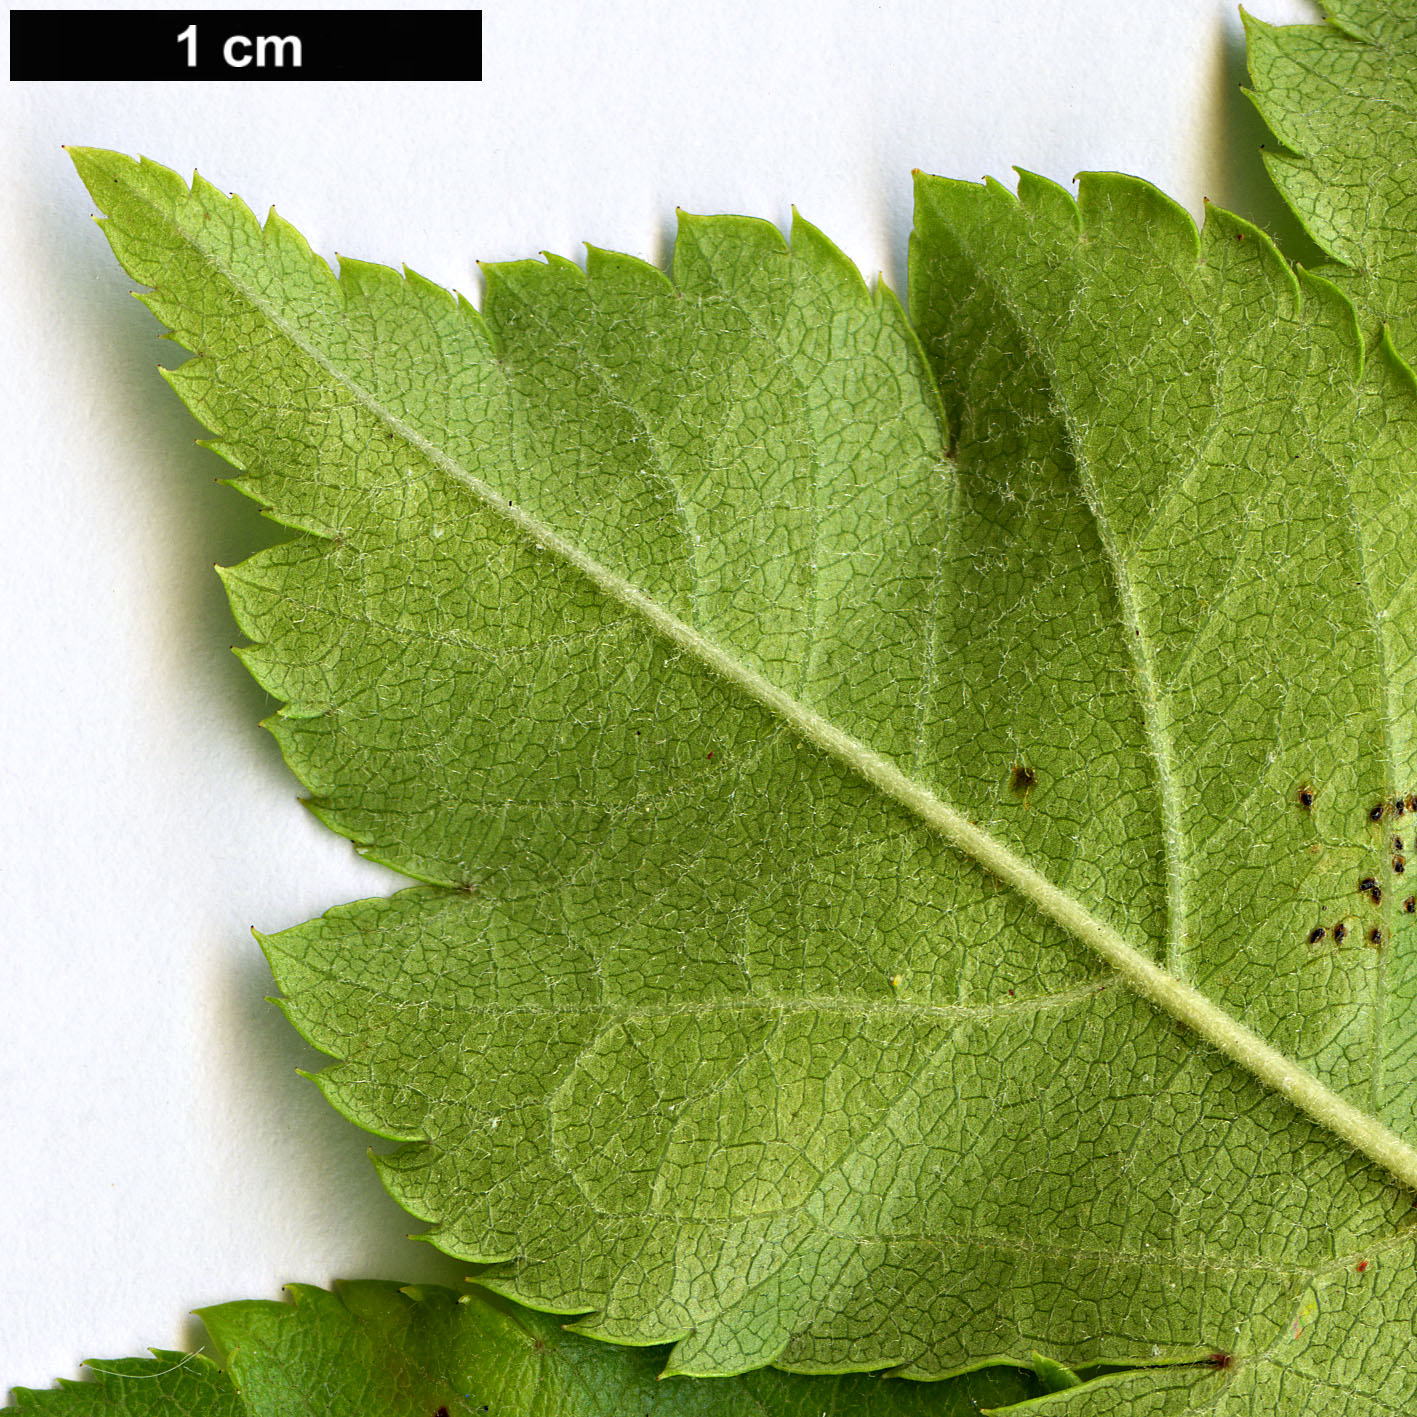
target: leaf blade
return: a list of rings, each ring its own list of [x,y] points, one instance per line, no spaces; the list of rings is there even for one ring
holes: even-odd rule
[[[774,679],[783,648],[748,665],[524,509],[479,488],[474,510],[458,504],[460,537],[497,548],[478,575],[446,576],[438,587],[374,533],[368,508],[418,514],[427,558],[451,495],[399,461],[430,439],[413,430],[360,484],[361,499],[299,467],[303,439],[273,425],[268,448],[236,449],[264,487],[290,486],[279,515],[325,536],[259,560],[232,579],[258,677],[295,706],[280,722],[286,755],[319,794],[352,782],[360,755],[398,755],[438,786],[433,799],[401,848],[380,857],[432,882],[484,891],[427,891],[355,908],[270,942],[302,1029],[346,1060],[325,1085],[352,1115],[421,1140],[383,1164],[386,1183],[456,1254],[511,1263],[497,1285],[560,1312],[599,1309],[596,1332],[626,1340],[681,1339],[676,1364],[719,1373],[777,1359],[804,1369],[867,1367],[907,1357],[923,1375],[1041,1346],[1074,1363],[1138,1358],[1122,1339],[1184,1279],[1187,1297],[1163,1336],[1171,1357],[1205,1353],[1215,1313],[1269,1311],[1335,1242],[1364,1243],[1403,1212],[1392,1192],[1213,1059],[1197,1056],[1135,1001],[1117,997],[1095,961],[1012,893],[995,894],[977,860],[1067,912],[1015,848],[1057,824],[1008,788],[1008,759],[969,780],[988,834]],[[355,367],[379,389],[389,381],[367,338],[374,314],[427,293],[357,266],[342,293],[340,353],[317,360],[297,404],[330,400],[331,447],[347,462],[379,432],[343,403]],[[1293,1234],[1224,1238],[1265,1263],[1256,1275],[1177,1215],[1220,1216],[1251,1180],[1241,1159],[1278,1139],[1294,1140]],[[497,724],[543,718],[511,755],[554,764],[573,795],[545,796],[535,773],[474,817],[442,783],[493,782],[473,755],[426,772],[460,720]],[[346,653],[372,704],[386,664],[401,684],[478,677],[434,730],[440,689],[395,728],[327,692]],[[1132,1165],[1138,1147],[1164,1154],[1179,1134],[1187,1153],[1145,1179],[1146,1213],[1113,1192],[1084,1204],[1083,1179]],[[1193,1118],[1187,1097],[1117,1099],[1107,1088],[1119,1049],[1209,1100]],[[454,633],[471,597],[515,580],[498,659]],[[474,372],[460,369],[462,397],[504,408],[482,325],[447,326]],[[1048,1174],[1071,1233],[1049,1251],[1050,1226],[998,1192],[1029,1175]],[[606,257],[612,326],[625,288],[672,323],[663,277]],[[639,424],[605,418],[596,449],[634,442],[635,428],[675,426],[664,390],[634,398]],[[847,720],[878,711],[889,686],[837,679],[818,689]],[[730,646],[755,614],[718,582],[707,613]],[[788,515],[770,546],[786,586],[813,542]],[[377,841],[378,813],[355,798],[320,810],[357,840]],[[336,303],[318,272],[279,328],[305,330]],[[1140,873],[1152,848],[1127,831],[1107,835],[1108,859]],[[913,594],[939,604],[934,564],[908,542]],[[1149,920],[1155,907],[1109,896],[1105,876],[1090,891],[1105,913]],[[803,645],[810,600],[799,596],[773,643]],[[719,410],[732,475],[745,446],[728,398]],[[634,721],[665,734],[652,761],[624,745]],[[219,389],[194,370],[182,389],[210,417]],[[959,859],[919,822],[921,805],[972,852]],[[604,859],[636,881],[631,905],[595,874]],[[534,552],[538,539],[581,577],[571,592]],[[554,265],[535,278],[564,286],[574,327],[580,279]],[[933,420],[928,380],[914,374],[912,427]],[[590,330],[543,337],[552,352],[605,339]],[[893,751],[921,762],[919,722],[909,720]],[[437,298],[413,324],[472,320]],[[745,339],[743,318],[708,299],[698,306]],[[282,279],[295,246],[279,226],[269,238]],[[731,1184],[728,1155],[752,1155],[749,1188]],[[782,803],[766,821],[743,822],[742,800]],[[1066,1295],[1075,1310],[1053,1331],[1039,1326]],[[399,615],[434,630],[411,651]],[[329,586],[307,568],[321,559],[346,565]],[[1009,1295],[1058,1296],[1020,1317]],[[599,678],[561,644],[593,645]],[[555,623],[556,636],[530,633],[531,606]],[[969,1320],[946,1334],[940,1313],[953,1302]],[[1102,1338],[1079,1293],[1111,1315]],[[1078,928],[1117,932],[1082,906]],[[804,840],[815,849],[810,865],[786,870]],[[602,384],[614,371],[612,349],[593,361]],[[896,356],[912,370],[913,344],[897,332]],[[871,1066],[852,1053],[851,1028],[869,1044]],[[354,602],[388,614],[361,628]],[[521,679],[502,663],[540,656]],[[707,1000],[733,1025],[708,1029]],[[461,911],[456,934],[428,922]],[[906,461],[922,486],[931,460]],[[521,308],[503,304],[499,333]]]
[[[713,1383],[661,1377],[662,1350],[616,1349],[566,1333],[553,1320],[474,1290],[465,1293],[379,1281],[351,1281],[327,1291],[306,1285],[290,1285],[286,1302],[236,1301],[198,1311],[227,1367],[195,1354],[159,1353],[156,1357],[91,1364],[98,1381],[62,1384],[54,1391],[17,1390],[8,1414],[49,1414],[53,1417],[135,1417],[180,1411],[190,1417],[286,1417],[293,1412],[318,1411],[329,1417],[452,1417],[487,1412],[529,1417],[815,1417],[824,1412],[861,1413],[865,1417],[964,1417],[984,1404],[1013,1404],[1039,1390],[1031,1373],[1007,1369],[979,1372],[936,1387],[864,1377],[814,1381],[771,1370]]]

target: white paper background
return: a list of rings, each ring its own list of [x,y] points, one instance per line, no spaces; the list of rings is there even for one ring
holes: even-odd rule
[[[912,166],[969,179],[1021,165],[1066,182],[1079,168],[1117,168],[1154,179],[1198,214],[1206,196],[1291,234],[1254,155],[1263,134],[1244,100],[1242,35],[1231,0],[1044,0],[667,4],[657,0],[491,4],[485,12],[485,81],[468,85],[176,84],[8,84],[0,117],[0,387],[5,402],[0,577],[0,836],[0,1119],[0,1391],[73,1375],[79,1359],[178,1345],[197,1332],[185,1311],[236,1297],[275,1297],[282,1282],[364,1275],[455,1281],[460,1267],[403,1236],[414,1227],[383,1193],[363,1154],[368,1139],[333,1114],[295,1069],[319,1064],[264,998],[272,984],[247,927],[277,928],[396,883],[310,819],[258,718],[269,708],[227,649],[237,636],[211,568],[255,550],[267,530],[243,499],[213,484],[222,469],[153,367],[176,357],[112,260],[60,143],[138,151],[241,193],[258,212],[275,202],[320,251],[398,263],[475,294],[475,260],[577,252],[583,240],[661,259],[677,206],[788,219],[793,202],[862,265],[902,285]],[[1305,0],[1252,0],[1270,21],[1317,19]]]

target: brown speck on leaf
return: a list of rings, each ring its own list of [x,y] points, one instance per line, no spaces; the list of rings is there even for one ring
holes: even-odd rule
[[[1369,1261],[1365,1259],[1358,1261],[1355,1267],[1356,1272],[1360,1274],[1365,1273],[1369,1266]]]
[[[1346,939],[1347,933],[1347,926],[1342,922],[1340,922],[1333,927],[1333,935],[1336,942],[1341,943]]]
[[[1322,941],[1326,935],[1325,927],[1321,926],[1317,926],[1309,934],[1308,941],[1311,945]]]
[[[1311,809],[1316,799],[1316,795],[1313,788],[1306,784],[1300,787],[1297,796],[1299,805],[1306,810]]]
[[[1025,764],[1016,763],[1011,767],[1010,780],[1010,789],[1016,795],[1023,797],[1026,805],[1029,795],[1036,784],[1037,778],[1035,772]]]
[[[1380,928],[1374,927],[1370,932],[1368,938],[1370,943],[1374,946],[1380,946],[1383,942],[1383,933]]]
[[[1228,1352],[1218,1351],[1211,1355],[1209,1361],[1211,1365],[1218,1370],[1229,1370],[1234,1364],[1234,1355]]]
[[[1403,903],[1403,908],[1405,912],[1410,914],[1417,913],[1417,896],[1408,896]]]

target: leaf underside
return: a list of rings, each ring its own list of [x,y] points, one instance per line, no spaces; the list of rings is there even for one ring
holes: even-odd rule
[[[714,1383],[682,1378],[660,1379],[664,1350],[614,1348],[566,1333],[556,1321],[483,1293],[354,1280],[329,1292],[303,1284],[288,1287],[288,1302],[240,1301],[200,1311],[222,1368],[204,1355],[155,1352],[154,1357],[90,1363],[93,1382],[66,1382],[53,1391],[17,1389],[4,1417],[134,1417],[178,1413],[186,1417],[283,1417],[307,1412],[326,1417],[698,1417],[959,1417],[1024,1401],[1044,1390],[1025,1370],[994,1369],[927,1386],[860,1375],[814,1381],[769,1369]]]
[[[1412,348],[1417,297],[1417,73],[1417,15],[1410,6],[1364,0],[1325,4],[1330,23],[1318,26],[1271,27],[1246,16],[1249,67],[1255,87],[1250,97],[1284,148],[1264,155],[1271,177],[1304,226],[1336,264],[1327,270],[1370,318],[1387,323],[1404,353]]]
[[[900,1370],[924,1378],[1043,1349],[1071,1366],[1235,1359],[1104,1379],[1122,1412],[1400,1411],[1417,1399],[1411,1195],[1387,1174],[1128,986],[1070,920],[1095,921],[1386,1131],[1417,1141],[1417,926],[1397,864],[1417,767],[1411,709],[1416,668],[1412,377],[1385,339],[1362,339],[1350,300],[1324,279],[1293,275],[1255,227],[1213,211],[1203,230],[1146,184],[1108,174],[1084,177],[1078,199],[1027,175],[1017,193],[923,178],[919,185],[909,321],[810,226],[684,217],[671,278],[624,255],[490,267],[482,313],[417,277],[347,261],[335,277],[287,225],[148,162],[76,152],[116,253],[193,359],[169,377],[253,496],[296,536],[224,574],[254,676],[287,705],[270,726],[321,817],[371,856],[426,883],[264,940],[295,1026],[337,1061],[318,1081],[341,1112],[406,1146],[379,1162],[387,1186],[443,1250],[491,1266],[479,1281],[623,1344],[673,1343],[673,1372]],[[1025,890],[930,813],[932,801],[1045,884]],[[1047,1410],[1103,1399],[1096,1384],[1043,1398]]]

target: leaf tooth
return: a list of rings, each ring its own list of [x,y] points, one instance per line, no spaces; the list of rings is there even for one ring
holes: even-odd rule
[[[282,716],[292,719],[310,718],[327,713],[327,707],[301,703],[300,684],[294,681],[291,667],[288,662],[280,658],[268,643],[259,642],[251,645],[234,647],[233,652],[259,685],[273,697],[288,701],[273,719]],[[269,730],[280,740],[280,734],[273,728]]]
[[[1019,203],[1014,193],[991,177],[979,183],[927,174],[917,169],[914,174],[915,218],[911,241],[917,250],[919,241],[918,233],[923,223],[923,213],[936,208],[942,220],[948,221],[948,213],[955,204],[964,203],[972,207],[1001,208],[1011,212]],[[1074,224],[1080,223],[1080,218],[1074,216]]]
[[[212,452],[242,474],[246,474],[247,468],[236,443],[218,438],[197,440],[199,446]],[[235,487],[240,478],[218,479],[223,485]]]
[[[1018,180],[1018,200],[1027,211],[1063,229],[1072,227],[1079,236],[1082,231],[1082,216],[1072,195],[1064,186],[1021,167],[1014,167]]]
[[[677,207],[675,240],[671,264],[673,283],[688,295],[721,289],[714,276],[716,248],[729,231],[740,248],[738,255],[761,270],[789,253],[788,242],[776,225],[764,220],[742,216],[717,216],[694,214]]]
[[[1086,172],[1079,174],[1077,203],[1085,238],[1124,245],[1135,243],[1139,234],[1145,233],[1148,253],[1160,261],[1168,262],[1179,272],[1186,273],[1198,262],[1201,249],[1200,234],[1189,212],[1152,183],[1129,175],[1115,172]]]
[[[983,190],[1002,204],[1006,203],[1011,208],[1018,205],[1017,193],[992,176],[987,176],[983,179],[982,186]],[[972,186],[976,184],[963,183],[967,186]]]
[[[207,443],[221,450],[238,447],[237,439],[230,437],[220,409],[222,391],[215,362],[202,355],[198,355],[173,368],[160,368],[158,372],[173,390],[193,417],[216,437]],[[186,349],[201,344],[200,336],[187,334],[174,327],[173,338],[179,340]],[[227,459],[244,471],[244,466],[234,451]]]
[[[262,231],[267,246],[275,252],[292,258],[293,264],[314,269],[320,266],[328,267],[328,263],[312,249],[307,239],[301,232],[278,213],[273,205],[269,210]]]
[[[190,308],[177,300],[168,298],[160,289],[147,292],[134,292],[135,298],[167,329],[164,337],[172,340],[185,349],[196,351],[202,342]],[[160,369],[159,373],[176,389],[186,405],[195,412],[191,403],[179,384],[173,383],[172,377],[178,369]],[[201,419],[208,428],[213,428],[209,415]],[[178,368],[186,368],[186,363]]]
[[[423,1124],[428,1102],[425,1096],[417,1121],[411,1117],[409,1104],[403,1101],[403,1094],[423,1096],[411,1088],[399,1088],[400,1101],[395,1103],[386,1095],[393,1090],[372,1083],[366,1069],[356,1064],[342,1063],[314,1072],[299,1070],[301,1076],[313,1082],[331,1106],[350,1122],[381,1138],[407,1143],[425,1143],[428,1139]]]
[[[368,300],[372,297],[397,297],[406,281],[400,271],[386,264],[366,261],[339,255],[339,285],[345,297],[353,303]]]
[[[285,569],[284,559],[277,560],[271,555],[275,548],[265,548],[235,565],[215,567],[216,572],[226,591],[239,627],[251,639],[259,641],[264,637],[260,629],[271,595],[279,592],[281,574]]]
[[[427,1235],[437,1247],[472,1262],[493,1264],[497,1266],[477,1275],[477,1285],[500,1297],[542,1312],[592,1317],[599,1295],[604,1293],[609,1281],[602,1262],[594,1255],[581,1253],[582,1247],[577,1246],[579,1279],[578,1287],[560,1286],[552,1308],[542,1288],[533,1282],[544,1268],[542,1262],[530,1262],[519,1249],[489,1259],[479,1258],[460,1247],[456,1248],[446,1239],[447,1227],[435,1226]]]
[[[407,1143],[391,1153],[371,1154],[371,1160],[383,1185],[393,1199],[416,1220],[435,1223],[441,1218],[433,1198],[436,1188],[434,1173],[435,1160],[439,1153],[429,1142]],[[430,1243],[438,1244],[437,1240],[430,1237]]]
[[[543,300],[552,302],[585,293],[586,275],[574,262],[525,259],[513,261],[479,264],[484,280],[483,320],[493,339],[494,347],[500,352],[499,330]]]
[[[347,1048],[347,1042],[336,1042],[338,1036],[322,1027],[320,1017],[305,1009],[291,997],[277,997],[270,1000],[301,1034],[318,1051],[332,1058],[341,1059]]]
[[[1345,375],[1355,387],[1362,381],[1367,365],[1368,351],[1356,305],[1349,294],[1322,275],[1297,267],[1295,272],[1303,308],[1310,323],[1316,327],[1327,327],[1337,335],[1342,352],[1348,356],[1349,365]],[[1387,346],[1400,366],[1407,368],[1389,342]],[[1412,387],[1409,370],[1408,387]],[[1327,348],[1324,354],[1332,356]]]
[[[1208,202],[1200,234],[1199,261],[1209,263],[1224,260],[1228,275],[1239,264],[1252,269],[1267,286],[1268,304],[1277,305],[1282,318],[1296,318],[1302,303],[1300,286],[1293,269],[1264,230],[1241,216]]]
[[[870,300],[870,288],[859,268],[842,249],[817,227],[802,216],[794,205],[790,230],[791,249],[794,259],[811,261],[815,275],[825,286],[830,279],[833,295],[845,304],[866,305]]]
[[[465,307],[472,308],[462,296],[405,265],[401,267],[403,281],[430,302],[444,306],[448,310]]]
[[[599,283],[610,281],[638,299],[651,301],[678,296],[673,283],[663,270],[649,262],[635,256],[610,250],[586,242],[587,262],[585,276],[592,289]]]

